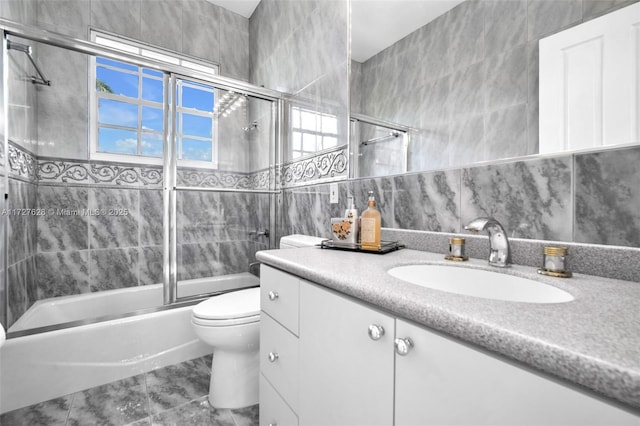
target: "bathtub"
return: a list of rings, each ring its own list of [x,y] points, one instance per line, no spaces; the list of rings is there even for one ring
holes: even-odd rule
[[[192,305],[133,316],[9,339],[0,349],[0,413],[6,412],[169,365],[208,354],[212,350],[197,339],[190,322]],[[118,314],[162,305],[162,285],[151,285],[38,301],[9,330],[14,331],[58,323]],[[224,290],[255,286],[259,284],[259,279],[247,272],[219,277],[191,280],[180,282],[178,292],[180,297]]]

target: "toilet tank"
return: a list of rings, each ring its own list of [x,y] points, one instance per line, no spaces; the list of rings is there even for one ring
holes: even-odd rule
[[[319,237],[297,234],[292,234],[294,235],[283,236],[280,240],[280,249],[296,248],[303,247],[309,247],[319,245],[323,241],[327,239]]]

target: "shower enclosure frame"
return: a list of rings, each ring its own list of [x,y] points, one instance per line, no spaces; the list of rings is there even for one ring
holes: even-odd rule
[[[283,93],[238,80],[194,70],[121,51],[94,43],[0,18],[0,30],[2,34],[2,78],[0,116],[4,124],[3,140],[4,156],[3,163],[5,172],[3,178],[6,190],[3,199],[3,209],[7,206],[9,176],[8,94],[8,59],[7,36],[14,36],[88,55],[102,57],[160,71],[163,75],[165,101],[163,111],[164,118],[163,167],[163,305],[152,308],[121,314],[51,325],[7,334],[7,338],[16,337],[142,314],[194,304],[214,293],[179,298],[177,276],[177,192],[182,190],[216,192],[253,193],[269,195],[269,225],[273,230],[277,229],[277,205],[279,196],[278,167],[282,161],[282,129]],[[274,124],[274,149],[270,150],[269,169],[269,190],[260,190],[225,188],[182,187],[177,185],[177,159],[175,133],[175,102],[168,101],[174,96],[177,78],[197,80],[223,90],[230,90],[263,100],[272,102],[271,117]],[[3,275],[5,289],[2,302],[4,306],[2,323],[7,326],[9,293],[8,270],[8,216],[3,215],[4,240]],[[269,235],[269,247],[275,246],[276,233],[272,231]]]

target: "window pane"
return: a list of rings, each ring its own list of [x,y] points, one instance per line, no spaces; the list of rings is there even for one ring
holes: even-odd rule
[[[142,128],[145,130],[154,130],[163,131],[163,111],[162,109],[143,106],[142,109]]]
[[[315,131],[316,129],[316,114],[310,112],[302,111],[301,116],[301,127],[302,129]]]
[[[311,134],[303,134],[303,150],[309,152],[315,152],[316,150],[316,136]]]
[[[96,57],[96,60],[97,64],[102,64],[120,68],[132,71],[137,71],[138,67],[137,66],[122,62],[114,60],[107,59],[102,57]]]
[[[181,158],[184,160],[208,161],[212,161],[212,141],[205,141],[189,139],[182,139],[182,154]]]
[[[158,71],[146,68],[143,68],[143,74],[151,75],[154,76],[162,78],[163,77],[163,73],[160,71]]]
[[[138,98],[138,76],[136,75],[109,69],[101,67],[97,67],[96,74],[96,90],[133,98]]]
[[[321,118],[322,123],[322,127],[321,131],[324,133],[328,133],[337,134],[337,121],[336,117],[332,116],[323,115]]]
[[[159,102],[163,102],[163,98],[164,94],[163,89],[163,81],[150,78],[143,78],[142,99],[150,101]]]
[[[138,128],[138,109],[137,105],[133,104],[106,99],[99,99],[99,122],[103,124],[117,125],[120,126]]]
[[[137,154],[137,132],[124,130],[105,128],[99,128],[98,141],[98,151],[101,152],[127,154]]]
[[[292,123],[292,127],[296,128],[300,128],[300,110],[297,108],[293,108],[292,111],[292,115],[291,119]]]
[[[212,138],[212,126],[213,122],[211,117],[204,117],[188,114],[182,114],[182,135],[188,135],[201,137],[206,138]]]
[[[163,134],[143,132],[141,136],[141,151],[142,155],[147,156],[158,157],[162,157],[163,151]]]
[[[213,92],[190,87],[183,86],[182,91],[182,106],[185,108],[194,108],[203,111],[209,112],[213,111],[213,107],[214,101],[213,96]]]
[[[293,149],[296,150],[301,150],[302,148],[302,134],[299,132],[293,132]]]

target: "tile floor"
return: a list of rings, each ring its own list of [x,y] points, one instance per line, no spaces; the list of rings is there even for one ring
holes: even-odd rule
[[[209,355],[128,378],[9,412],[0,416],[0,426],[34,426],[38,425],[55,426],[116,425],[144,426],[149,425],[177,425],[249,426],[258,424],[258,405],[235,410],[216,410],[209,405],[207,399],[210,376],[211,355]]]

